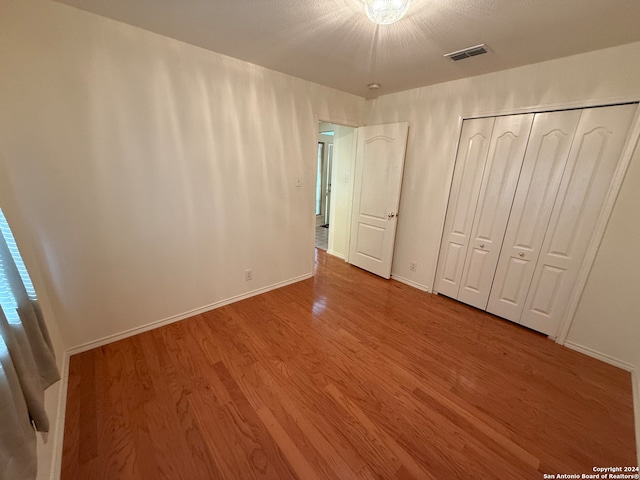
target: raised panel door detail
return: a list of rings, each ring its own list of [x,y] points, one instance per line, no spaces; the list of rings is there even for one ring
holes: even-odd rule
[[[549,319],[552,314],[561,283],[567,269],[555,267],[550,265],[543,265],[540,271],[541,272],[535,283],[531,300],[530,311],[534,312]]]
[[[487,274],[486,269],[492,267],[488,264],[490,260],[489,255],[489,251],[475,248],[472,248],[470,252],[469,251],[467,266],[465,273],[465,281],[464,286],[466,291],[480,294],[484,286],[483,281]]]
[[[384,242],[384,229],[371,225],[364,224],[360,223],[357,234],[359,239],[358,244],[358,249],[357,254],[364,255],[378,261],[382,261]]]
[[[592,108],[583,110],[567,162],[533,277],[532,286],[529,290],[520,324],[555,337],[571,296],[595,227],[598,221],[622,152],[638,104],[608,107]]]
[[[447,282],[454,285],[456,281],[456,276],[458,272],[461,272],[461,266],[464,259],[464,246],[460,244],[449,242],[445,247],[447,250],[444,256],[444,265],[442,269],[442,281]]]
[[[463,269],[458,299],[478,308],[486,309],[506,226],[523,160],[534,116],[533,114],[500,117],[496,119],[479,195],[469,243],[468,252]]]
[[[362,166],[362,183],[368,187],[360,190],[360,214],[373,218],[385,220],[388,212],[386,212],[386,202],[388,194],[389,185],[388,178],[390,165],[388,162],[389,155],[392,154],[394,139],[389,137],[380,135],[364,141],[364,155],[367,160]]]
[[[490,242],[496,239],[496,221],[500,219],[495,215],[497,209],[505,202],[511,203],[512,197],[512,191],[509,184],[520,167],[517,161],[513,160],[514,156],[512,150],[516,150],[518,138],[511,132],[506,132],[495,141],[495,148],[490,168],[487,174],[486,189],[479,205],[476,223],[476,237],[480,240]]]
[[[510,305],[517,305],[520,296],[524,286],[523,283],[525,275],[523,274],[530,262],[519,258],[509,257],[504,277],[504,281],[493,285],[488,306],[489,312],[491,305],[491,298],[495,293],[501,301]]]
[[[574,110],[539,114],[535,116],[502,247],[487,307],[488,311],[513,321],[519,322],[544,237],[577,126],[581,114],[581,110]]]
[[[480,181],[484,165],[483,158],[486,159],[490,138],[485,136],[480,133],[476,133],[469,141],[465,154],[462,160],[462,178],[460,188],[460,192],[468,192],[479,191]],[[470,196],[464,195],[454,199],[452,233],[460,235],[469,235],[475,209],[475,203]]]
[[[568,174],[568,185],[558,205],[558,215],[565,223],[557,223],[551,232],[549,246],[549,253],[557,257],[563,257],[570,259],[570,252],[575,252],[573,246],[575,242],[577,232],[581,231],[580,224],[588,220],[588,212],[583,207],[586,199],[590,197],[594,188],[598,188],[599,184],[596,180],[598,176],[606,175],[610,172],[604,172],[607,152],[606,145],[609,138],[614,132],[605,128],[599,127],[581,136],[577,141],[578,152],[577,154],[579,161],[575,162]]]
[[[545,231],[551,207],[555,198],[572,139],[572,132],[564,132],[559,129],[554,129],[540,139],[537,152],[531,155],[534,165],[533,170],[529,178],[521,178],[519,184],[524,189],[522,193],[523,200],[521,208],[517,208],[519,216],[516,221],[514,245],[519,248],[533,250],[538,239],[540,230]],[[572,128],[575,129],[579,115],[576,115],[575,123]],[[520,202],[516,201],[516,206],[520,207]]]
[[[457,298],[479,192],[493,128],[495,122],[494,118],[464,120],[459,142],[447,213],[436,275],[436,290],[440,293]]]

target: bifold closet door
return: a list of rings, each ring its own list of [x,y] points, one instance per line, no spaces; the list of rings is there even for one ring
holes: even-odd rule
[[[479,119],[464,120],[459,143],[441,247],[436,275],[438,292],[453,298],[457,298],[466,253],[469,242],[477,202],[495,120],[495,118],[483,118]]]
[[[534,120],[503,243],[487,307],[487,311],[516,322],[519,322],[537,261],[560,184],[578,122],[581,114],[581,110],[573,110],[536,114]]]
[[[584,109],[580,119],[541,250],[526,300],[520,324],[552,336],[556,336],[567,306],[575,290],[575,284],[595,227],[599,219],[638,105],[634,104]]]
[[[457,299],[480,309],[486,309],[511,207],[513,200],[534,116],[532,114],[499,117],[496,119],[483,176],[472,228]]]

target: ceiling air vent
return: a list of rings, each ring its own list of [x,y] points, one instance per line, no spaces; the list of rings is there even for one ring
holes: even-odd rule
[[[476,46],[475,46],[464,49],[446,54],[443,56],[449,58],[453,61],[457,61],[474,56],[484,54],[489,52],[485,44],[481,44]]]

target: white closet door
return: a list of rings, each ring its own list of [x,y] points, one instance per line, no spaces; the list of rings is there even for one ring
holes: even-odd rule
[[[588,109],[583,111],[569,156],[557,198],[543,243],[541,253],[525,303],[521,324],[552,336],[556,336],[592,235],[593,230],[598,220],[623,148],[638,104]]]
[[[572,110],[547,113],[536,114],[529,140],[508,223],[504,241],[492,287],[487,309],[490,312],[513,321],[519,322],[556,197],[579,119],[582,110]]]
[[[464,266],[458,299],[477,308],[486,309],[488,299],[506,227],[534,116],[533,114],[500,117],[496,119],[484,173],[467,253]]]
[[[440,252],[436,277],[437,281],[436,288],[438,292],[457,299],[463,267],[471,232],[475,210],[488,151],[495,118],[464,120],[459,143],[441,247]]]

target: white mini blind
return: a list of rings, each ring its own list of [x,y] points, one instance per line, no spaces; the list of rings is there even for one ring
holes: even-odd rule
[[[44,390],[60,378],[55,359],[52,345],[31,279],[21,256],[15,239],[4,215],[0,209],[0,410],[2,417],[0,424],[0,480],[33,480],[37,477],[36,431],[49,432],[49,422],[44,402]]]

